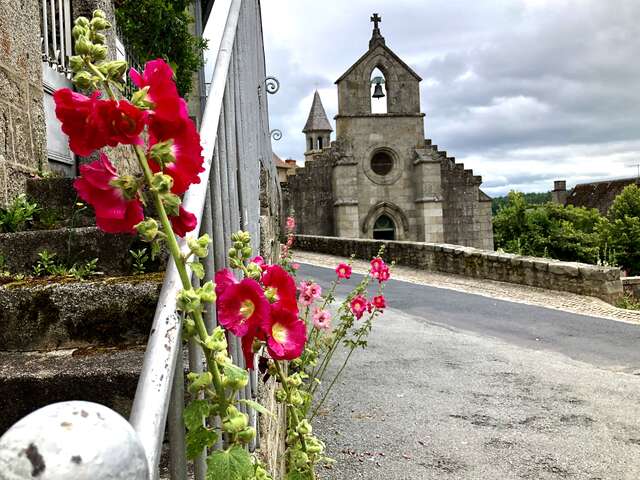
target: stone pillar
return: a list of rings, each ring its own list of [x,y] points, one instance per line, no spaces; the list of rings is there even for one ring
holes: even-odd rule
[[[439,243],[444,243],[444,232],[442,202],[443,199],[441,165],[439,158],[433,158],[430,150],[419,150],[413,165],[414,170],[415,194],[416,216],[417,220],[416,225],[417,230],[416,240],[420,242]]]
[[[27,0],[19,2],[14,0],[0,0],[0,72],[0,204],[5,204],[24,191],[25,182],[28,177],[46,168],[46,132],[43,102],[42,69],[40,39],[40,10],[38,0]]]
[[[353,238],[360,238],[360,233],[357,192],[358,192],[357,162],[350,157],[346,157],[334,166],[332,174],[332,187],[335,197],[334,207],[335,235],[338,237]]]
[[[566,187],[566,180],[555,180],[554,183],[554,188],[551,192],[551,201],[558,204],[565,205],[568,194]]]

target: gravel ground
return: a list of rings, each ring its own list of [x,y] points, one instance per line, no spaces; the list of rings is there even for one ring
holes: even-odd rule
[[[317,432],[327,443],[329,455],[337,460],[331,469],[324,468],[319,472],[322,479],[606,479],[640,479],[640,421],[636,410],[640,400],[640,379],[635,375],[619,372],[574,360],[560,353],[526,348],[483,335],[461,331],[392,309],[379,318],[371,336],[368,349],[356,353],[326,405],[314,422]]]

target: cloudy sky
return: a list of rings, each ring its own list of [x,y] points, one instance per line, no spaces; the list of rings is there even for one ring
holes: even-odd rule
[[[319,90],[332,125],[338,107],[334,81],[366,51],[371,33],[370,14],[376,10],[383,18],[381,29],[388,46],[422,76],[421,90],[422,110],[426,113],[425,136],[483,177],[483,189],[491,195],[500,195],[511,189],[526,191],[549,191],[554,179],[567,179],[570,185],[589,180],[636,175],[640,154],[640,0],[262,0],[262,6],[268,73],[281,81],[281,91],[269,97],[271,127],[281,129],[284,136],[273,148],[281,157],[302,160],[305,145],[302,131],[315,89]]]

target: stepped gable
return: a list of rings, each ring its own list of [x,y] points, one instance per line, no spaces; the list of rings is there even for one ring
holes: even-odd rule
[[[606,215],[614,200],[622,191],[627,186],[633,184],[639,184],[640,182],[636,176],[631,178],[626,178],[579,184],[574,187],[569,194],[566,200],[566,204],[578,207],[594,208],[598,210],[602,215]]]
[[[318,132],[332,132],[333,130],[327,116],[318,91],[316,89],[314,96],[311,109],[303,130],[303,133]]]

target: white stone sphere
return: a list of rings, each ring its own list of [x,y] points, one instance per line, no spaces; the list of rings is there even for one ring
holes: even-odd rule
[[[148,465],[143,448],[134,429],[124,418],[109,408],[99,404],[81,401],[71,401],[49,405],[34,412],[17,422],[0,438],[0,480],[149,480]]]

